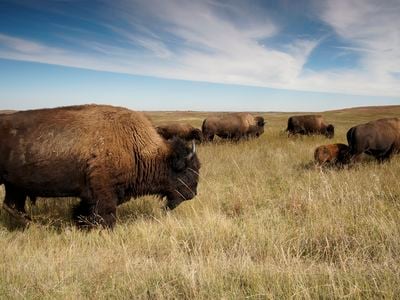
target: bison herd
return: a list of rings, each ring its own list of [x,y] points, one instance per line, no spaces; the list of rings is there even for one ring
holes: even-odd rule
[[[172,210],[185,200],[190,200],[196,196],[199,177],[200,162],[197,156],[195,142],[212,142],[215,137],[237,141],[258,137],[263,134],[265,125],[264,117],[259,116],[255,117],[248,113],[231,113],[207,118],[203,121],[201,130],[188,124],[174,123],[156,127],[141,113],[124,108],[102,105],[83,105],[76,106],[24,111],[0,116],[0,183],[5,185],[5,198],[2,207],[15,218],[26,224],[30,220],[25,210],[25,202],[28,196],[33,201],[38,197],[79,197],[81,202],[73,209],[73,218],[78,226],[90,228],[97,224],[111,228],[116,224],[116,207],[132,198],[147,195],[156,195],[166,198],[166,209]],[[314,158],[318,165],[344,165],[355,161],[363,153],[373,155],[380,163],[390,158],[392,154],[400,151],[400,118],[386,118],[355,126],[349,129],[347,133],[348,144],[332,144],[319,146],[315,149]],[[300,135],[321,134],[329,138],[334,137],[334,125],[325,123],[321,115],[290,116],[287,126],[288,135]],[[185,144],[192,140],[192,145]]]
[[[253,137],[259,137],[264,131],[265,122],[263,117],[259,116],[255,117],[248,113],[230,113],[220,116],[206,118],[203,122],[201,130],[193,127],[192,125],[185,123],[175,123],[163,125],[157,127],[157,132],[166,139],[170,139],[174,137],[178,137],[188,141],[189,140],[206,141],[211,142],[217,136],[223,139],[228,139],[236,141]]]

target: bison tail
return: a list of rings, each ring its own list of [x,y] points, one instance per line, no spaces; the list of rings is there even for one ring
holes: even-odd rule
[[[211,134],[209,129],[206,124],[207,123],[207,119],[205,119],[202,124],[201,128],[202,134],[202,141],[207,142],[213,141],[212,140],[214,135],[213,133]]]
[[[285,132],[289,132],[293,131],[293,121],[291,116],[288,120],[287,124],[287,128],[286,128]]]
[[[205,129],[205,126],[207,119],[204,119],[204,120],[201,127],[202,132],[204,133]]]
[[[349,148],[349,152],[350,154],[354,154],[354,136],[355,127],[353,127],[349,129],[346,135],[347,140]]]

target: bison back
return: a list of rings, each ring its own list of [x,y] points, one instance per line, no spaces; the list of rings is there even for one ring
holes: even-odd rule
[[[97,167],[105,168],[105,172],[116,177],[125,172],[131,172],[134,161],[132,153],[136,151],[138,156],[153,155],[163,142],[144,115],[125,109],[108,106],[86,105],[51,109],[24,111],[0,117],[0,176],[2,181],[24,189],[28,194],[45,197],[50,196],[56,197],[63,196],[84,196],[86,182]],[[97,159],[102,162],[96,164]],[[118,169],[113,165],[118,164]]]
[[[349,129],[347,133],[347,138],[350,148],[351,155],[358,155],[364,152],[377,158],[389,156],[392,154],[400,151],[400,118],[385,118],[358,125]]]

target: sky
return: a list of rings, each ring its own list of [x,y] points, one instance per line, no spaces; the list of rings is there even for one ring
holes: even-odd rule
[[[280,0],[232,0],[228,1],[212,0],[193,1],[169,0],[0,0],[0,109],[29,109],[91,103],[101,103],[122,106],[140,110],[264,111],[318,111],[359,106],[400,104],[400,0]]]

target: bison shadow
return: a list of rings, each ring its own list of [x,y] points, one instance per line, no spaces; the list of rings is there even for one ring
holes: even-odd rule
[[[34,205],[31,201],[27,201],[26,206],[27,213],[33,221],[26,224],[12,216],[2,208],[1,213],[0,221],[9,231],[19,230],[23,230],[27,228],[32,224],[47,227],[58,232],[61,232],[63,228],[73,226],[75,225],[72,219],[72,208],[79,202],[79,198],[61,198],[37,198]]]
[[[359,156],[356,161],[352,162],[344,163],[337,163],[333,162],[329,163],[325,163],[321,165],[319,165],[313,160],[311,160],[307,162],[302,162],[296,165],[295,168],[297,170],[305,170],[303,171],[316,170],[320,171],[327,170],[336,170],[338,171],[347,170],[351,169],[356,168],[361,165],[373,163],[378,163],[375,158],[371,156],[364,153]]]
[[[3,209],[1,209],[0,212],[0,222],[3,227],[4,227],[9,231],[24,231],[29,225],[24,224],[20,222],[17,220]]]
[[[353,167],[349,164],[337,163],[325,163],[321,165],[320,165],[313,160],[312,160],[308,162],[304,162],[297,164],[296,169],[299,170],[307,171],[312,170],[318,171],[329,170],[338,170],[336,171],[346,170],[351,167]]]
[[[0,224],[10,231],[23,231],[31,225],[45,227],[59,233],[63,232],[66,228],[72,228],[76,227],[72,214],[75,206],[79,203],[80,199],[68,197],[69,198],[37,198],[35,206],[28,200],[26,206],[26,210],[32,221],[26,224],[17,219],[0,207]],[[149,199],[155,197],[145,196],[125,203],[118,206],[117,211],[117,221],[122,224],[139,219],[157,219],[166,214],[163,203],[165,207],[165,200]]]

